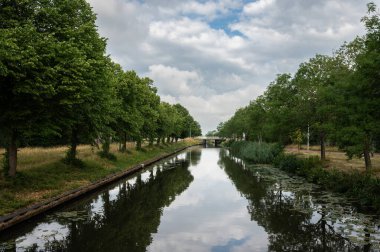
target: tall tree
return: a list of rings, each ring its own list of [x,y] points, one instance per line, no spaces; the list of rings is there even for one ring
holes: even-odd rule
[[[334,110],[335,103],[334,94],[335,96],[334,88],[348,70],[339,57],[331,57],[323,55],[317,55],[307,62],[301,64],[295,76],[294,80],[297,91],[296,99],[299,106],[294,106],[299,112],[297,116],[303,125],[304,129],[306,125],[317,134],[320,144],[320,154],[322,162],[326,159],[325,148],[327,138],[329,133],[333,131],[333,125],[336,120],[336,114]]]
[[[17,147],[19,140],[23,135],[38,131],[41,134],[47,134],[57,132],[57,127],[53,124],[51,116],[45,112],[56,91],[54,80],[55,71],[49,67],[50,62],[54,61],[55,53],[61,49],[61,44],[55,44],[56,40],[53,35],[42,30],[37,21],[38,14],[37,9],[45,7],[37,1],[19,0],[1,1],[0,6],[0,119],[0,130],[4,136],[5,143],[7,147],[7,155],[6,159],[9,161],[6,167],[10,176],[15,176],[17,165]]]
[[[109,93],[107,77],[107,60],[104,56],[106,41],[98,35],[95,24],[96,18],[89,5],[85,0],[62,1],[41,0],[37,1],[25,0],[6,0],[1,2],[0,23],[0,55],[0,130],[5,133],[9,163],[9,175],[15,175],[17,164],[17,146],[19,138],[28,134],[60,134],[68,129],[71,133],[71,146],[69,157],[75,158],[77,140],[80,132],[88,137],[100,129],[102,124],[109,114],[105,113],[107,105],[106,101]]]
[[[342,128],[339,135],[340,146],[345,149],[347,153],[350,157],[355,156],[364,157],[366,168],[368,172],[372,168],[370,153],[374,143],[374,139],[378,138],[380,131],[378,126],[380,123],[380,27],[380,17],[377,11],[375,3],[368,3],[368,15],[362,19],[366,27],[367,31],[362,48],[356,56],[355,61],[355,67],[352,72],[341,86],[344,103],[342,106],[343,113]]]

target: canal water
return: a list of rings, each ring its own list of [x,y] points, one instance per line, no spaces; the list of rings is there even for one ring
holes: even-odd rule
[[[22,224],[0,234],[0,251],[210,251],[214,252],[235,251],[379,251],[380,223],[378,216],[358,212],[353,201],[338,195],[326,192],[298,177],[291,177],[277,169],[270,166],[250,165],[231,155],[226,149],[194,147],[175,156],[162,161],[133,176],[111,185],[104,189],[39,218]]]

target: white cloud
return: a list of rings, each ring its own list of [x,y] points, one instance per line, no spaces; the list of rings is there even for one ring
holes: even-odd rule
[[[273,80],[278,73],[294,72],[299,64],[318,53],[330,54],[345,41],[350,41],[357,35],[365,34],[365,30],[359,19],[366,14],[365,2],[354,0],[341,1],[337,0],[324,1],[306,0],[301,1],[285,0],[259,0],[248,3],[242,0],[211,0],[207,1],[185,0],[181,1],[171,0],[153,0],[147,1],[125,0],[88,0],[98,15],[98,24],[101,35],[108,38],[108,53],[126,69],[134,69],[141,75],[147,75],[154,79],[164,100],[181,103],[191,111],[194,117],[200,121],[204,132],[215,128],[220,121],[228,119],[238,107],[246,104],[264,91],[265,87]],[[374,2],[380,5],[380,0]]]
[[[264,11],[268,11],[270,7],[274,6],[275,0],[259,0],[248,4],[245,6],[244,7],[243,11],[245,14],[252,15],[262,14]]]
[[[216,127],[219,122],[227,120],[235,112],[237,108],[248,105],[249,101],[255,98],[264,92],[264,87],[255,85],[251,85],[246,87],[232,91],[219,94],[215,94],[203,97],[191,95],[183,95],[178,97],[168,96],[161,96],[164,101],[174,104],[175,103],[180,103],[190,110],[188,111],[200,122],[203,127],[204,134],[206,133],[205,128],[210,130]]]
[[[149,71],[148,75],[151,79],[155,80],[155,84],[158,88],[160,93],[166,95],[180,96],[187,95],[192,93],[191,86],[196,86],[200,84],[202,80],[196,72],[192,71],[181,71],[174,67],[167,66],[161,65],[155,65],[149,66]]]

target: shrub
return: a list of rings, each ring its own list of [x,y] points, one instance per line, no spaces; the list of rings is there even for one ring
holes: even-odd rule
[[[283,148],[279,144],[265,143],[254,142],[244,141],[238,141],[231,143],[230,148],[231,152],[235,155],[242,158],[250,161],[254,163],[267,164],[272,163],[275,158],[282,152]]]

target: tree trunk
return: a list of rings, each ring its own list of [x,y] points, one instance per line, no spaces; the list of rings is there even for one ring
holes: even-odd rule
[[[166,143],[169,143],[170,141],[170,136],[168,136],[167,139]]]
[[[8,175],[12,177],[16,175],[17,163],[17,144],[16,142],[17,138],[17,134],[15,130],[13,130],[12,133],[10,142],[8,148],[8,161],[9,166]]]
[[[124,131],[123,136],[122,143],[121,152],[125,152],[127,148],[127,133],[125,132]]]
[[[76,158],[77,149],[78,141],[77,131],[76,129],[72,129],[70,148],[67,154],[67,160],[69,163],[73,163],[73,162]]]
[[[109,155],[110,151],[109,153],[110,149],[110,138],[108,137],[107,136],[104,140],[104,141],[102,145],[102,150],[104,154]]]
[[[176,137],[175,140],[176,144],[178,141],[178,137]]]
[[[142,148],[141,149],[142,143],[141,139],[138,139],[136,142],[136,150],[141,150]]]
[[[156,144],[159,145],[161,141],[161,138],[159,137],[158,136]]]
[[[325,135],[326,134],[322,133],[320,135],[320,150],[321,160],[322,162],[326,160],[325,145]]]
[[[150,147],[153,146],[154,141],[154,137],[150,137],[149,140],[149,145]]]
[[[370,154],[370,151],[367,145],[364,150],[364,155],[365,163],[366,171],[369,172],[371,170],[372,166]]]

